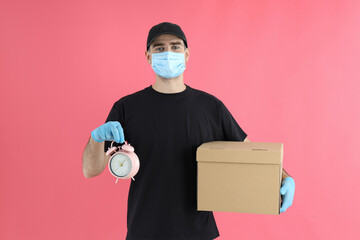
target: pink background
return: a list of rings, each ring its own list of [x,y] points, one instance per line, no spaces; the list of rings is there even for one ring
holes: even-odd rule
[[[183,81],[190,86],[210,93],[222,100],[252,141],[284,142],[284,167],[296,180],[296,190],[293,205],[281,216],[217,212],[213,212],[221,235],[219,239],[359,239],[360,201],[359,184],[360,156],[359,152],[360,132],[359,96],[360,84],[360,1],[309,1],[250,1],[112,1],[108,0],[88,1],[38,1],[1,0],[0,9],[1,146],[0,177],[0,239],[125,239],[126,228],[127,196],[130,180],[117,183],[107,170],[93,179],[86,179],[82,172],[82,153],[92,130],[103,123],[113,103],[121,97],[149,86],[155,82],[155,75],[145,58],[146,38],[150,27],[165,20],[179,24],[188,38],[190,57]]]

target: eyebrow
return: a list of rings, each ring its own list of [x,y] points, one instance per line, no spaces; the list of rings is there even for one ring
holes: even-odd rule
[[[158,46],[163,46],[166,44],[162,43],[156,43],[153,45],[153,49],[154,48]],[[170,45],[182,45],[182,43],[178,41],[179,42],[170,42]]]

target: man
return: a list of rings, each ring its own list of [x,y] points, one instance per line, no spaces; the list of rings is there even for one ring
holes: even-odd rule
[[[126,139],[133,147],[140,160],[140,169],[135,177],[137,181],[131,181],[128,198],[127,226],[128,224],[127,240],[173,239],[180,240],[206,240],[215,239],[219,234],[212,211],[197,211],[197,175],[196,150],[202,143],[216,140],[237,141],[249,141],[246,133],[242,130],[224,104],[218,99],[212,95],[193,88],[183,83],[183,72],[186,68],[190,53],[185,35],[178,25],[166,22],[151,27],[147,40],[146,58],[156,75],[155,83],[139,91],[123,97],[115,102],[104,124],[92,131],[83,156],[83,169],[85,177],[93,177],[98,175],[105,169],[109,159],[104,153],[113,141],[122,144]],[[280,193],[285,195],[282,207],[282,212],[291,205],[295,187],[293,179],[283,170],[283,186]]]

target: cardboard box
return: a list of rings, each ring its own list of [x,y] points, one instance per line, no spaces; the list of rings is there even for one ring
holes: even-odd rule
[[[200,145],[196,150],[197,170],[197,210],[249,213],[280,215],[281,197],[280,192],[282,173],[283,143],[253,142],[227,141],[212,141]]]

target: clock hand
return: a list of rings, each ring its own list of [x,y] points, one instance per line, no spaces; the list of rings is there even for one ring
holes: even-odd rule
[[[119,168],[116,169],[118,170],[122,165],[123,167],[123,163],[124,163],[126,159],[121,163]]]

